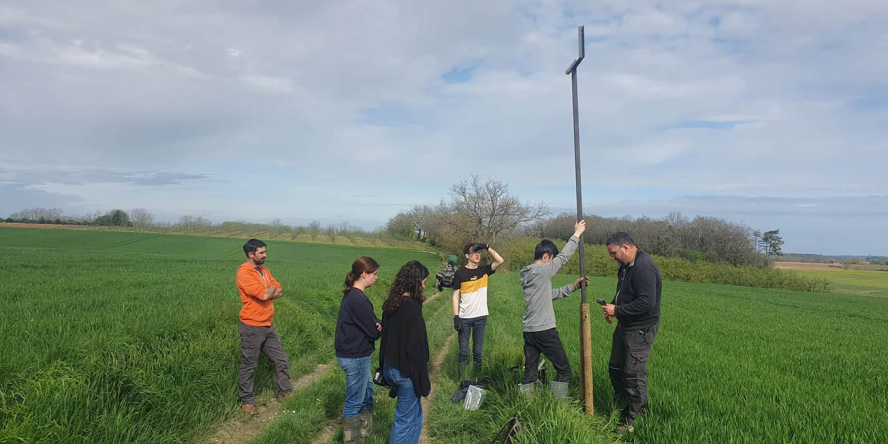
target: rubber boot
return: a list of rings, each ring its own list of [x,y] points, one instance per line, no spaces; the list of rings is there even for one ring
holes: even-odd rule
[[[366,439],[370,436],[372,432],[373,418],[373,410],[362,410],[359,414],[359,418],[361,419],[360,436],[362,441]]]
[[[569,382],[549,381],[549,388],[552,394],[553,399],[560,399],[565,397],[568,391]]]
[[[360,436],[361,418],[359,417],[347,418],[343,418],[343,444],[359,444],[363,441]]]
[[[536,383],[532,382],[533,383],[523,383],[519,385],[519,392],[523,395],[527,396],[531,396],[533,395]]]
[[[457,366],[458,374],[458,381],[461,383],[463,379],[466,363],[458,363],[458,368]]]
[[[482,364],[478,362],[475,362],[473,366],[473,377],[477,382],[480,378],[480,377],[482,369]]]

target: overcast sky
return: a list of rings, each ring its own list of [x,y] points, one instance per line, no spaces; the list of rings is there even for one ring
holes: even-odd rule
[[[221,220],[350,223],[370,229],[416,204],[437,204],[455,183],[474,172],[509,183],[512,192],[528,201],[545,201],[554,211],[575,209],[570,77],[563,73],[577,54],[576,27],[585,24],[586,58],[578,70],[584,199],[587,213],[660,217],[672,211],[721,217],[763,230],[780,229],[788,252],[888,255],[888,2],[879,0],[729,1],[471,1],[467,2],[367,1],[4,1],[0,4],[0,217],[30,206],[57,207],[72,215],[143,206],[165,221],[187,214]]]

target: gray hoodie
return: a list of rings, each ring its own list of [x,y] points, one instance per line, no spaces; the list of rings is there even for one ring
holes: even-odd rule
[[[579,238],[573,235],[558,255],[551,261],[545,264],[531,264],[521,269],[519,276],[526,304],[525,314],[523,320],[524,332],[536,332],[555,328],[556,324],[552,301],[568,296],[574,291],[573,283],[556,289],[552,288],[551,279],[565,263],[569,261],[578,246]]]

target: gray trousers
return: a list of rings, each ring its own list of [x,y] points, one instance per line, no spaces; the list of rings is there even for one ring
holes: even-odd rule
[[[280,395],[287,394],[294,391],[289,376],[288,357],[283,348],[282,343],[273,326],[261,327],[247,325],[241,322],[238,327],[241,343],[241,362],[239,370],[238,383],[239,398],[243,404],[255,404],[255,397],[253,390],[254,373],[258,365],[260,352],[274,363],[277,382]]]
[[[622,417],[630,424],[634,424],[635,420],[643,416],[648,397],[647,365],[653,343],[659,328],[659,322],[653,326],[645,328],[624,329],[619,323],[614,332],[611,355],[608,366],[611,380],[614,391],[614,400],[616,408],[623,408]]]

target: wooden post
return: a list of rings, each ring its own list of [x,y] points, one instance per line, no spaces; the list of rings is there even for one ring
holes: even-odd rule
[[[592,357],[591,340],[591,328],[590,307],[588,303],[581,304],[581,344],[582,350],[581,354],[582,362],[582,381],[581,388],[583,392],[583,400],[586,407],[586,416],[594,416],[593,387]]]

